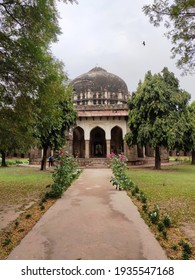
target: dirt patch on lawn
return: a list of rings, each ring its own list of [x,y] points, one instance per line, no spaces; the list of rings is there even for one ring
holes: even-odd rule
[[[3,206],[0,210],[0,230],[4,229],[6,227],[19,216],[19,215],[21,213],[17,212],[18,205],[17,207],[15,206]]]
[[[17,204],[17,208],[11,207],[5,208],[1,213],[1,219],[2,223],[0,231],[0,260],[6,259],[10,253],[20,242],[24,237],[33,227],[47,210],[55,203],[56,199],[48,199],[43,203],[35,202],[31,205],[26,206],[21,208]]]
[[[181,227],[181,229],[188,238],[193,245],[195,246],[195,224],[193,223],[183,223]]]
[[[18,217],[35,203],[35,201],[33,201],[26,205],[5,205],[1,206],[0,211],[0,230],[4,229],[5,228],[11,223],[18,218]]]

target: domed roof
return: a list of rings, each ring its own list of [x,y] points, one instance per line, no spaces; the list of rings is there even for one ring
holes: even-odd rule
[[[106,91],[112,93],[121,93],[125,95],[128,94],[128,89],[126,83],[119,77],[113,74],[108,72],[104,69],[100,67],[95,67],[88,72],[79,76],[72,81],[73,86],[76,93],[86,92],[90,91],[95,92],[104,92]]]

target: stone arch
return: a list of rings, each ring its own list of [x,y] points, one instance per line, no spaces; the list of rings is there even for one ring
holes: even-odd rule
[[[116,126],[111,129],[111,152],[114,152],[116,154],[122,154],[120,153],[124,152],[124,148],[123,133],[122,128],[118,126]]]
[[[85,156],[85,146],[84,135],[84,131],[80,126],[76,126],[78,127],[74,128],[73,133],[73,153],[74,157],[84,158]]]
[[[101,127],[97,126],[91,130],[90,135],[90,143],[89,147],[90,151],[90,157],[101,157],[105,158],[106,156],[106,142],[105,131]]]

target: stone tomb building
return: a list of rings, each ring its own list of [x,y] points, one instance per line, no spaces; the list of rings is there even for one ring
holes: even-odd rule
[[[130,160],[136,160],[137,156],[137,151],[135,148],[129,149],[124,139],[124,137],[128,130],[127,122],[128,120],[128,114],[127,101],[130,96],[128,90],[126,83],[122,79],[115,75],[110,73],[100,67],[96,67],[84,74],[71,81],[74,89],[74,105],[78,113],[78,120],[72,132],[72,140],[69,141],[69,147],[72,147],[72,152],[74,156],[80,159],[86,159],[82,161],[86,163],[91,160],[107,158],[110,154],[112,152],[119,154],[123,152],[127,155]]]

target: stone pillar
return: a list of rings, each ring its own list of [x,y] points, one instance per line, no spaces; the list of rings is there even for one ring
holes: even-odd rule
[[[106,140],[107,150],[107,155],[110,155],[110,146],[111,140]]]
[[[85,140],[85,158],[89,158],[89,140]]]
[[[126,142],[124,140],[124,152],[126,156],[128,159],[129,160],[136,160],[137,158],[137,146],[132,146],[134,147],[129,148]]]

